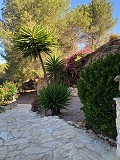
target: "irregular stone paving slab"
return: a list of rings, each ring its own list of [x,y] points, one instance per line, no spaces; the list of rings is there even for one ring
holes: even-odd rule
[[[119,160],[116,155],[116,148],[113,148],[108,144],[99,139],[93,134],[88,133],[84,130],[78,129],[73,126],[71,126],[63,120],[55,116],[53,117],[50,116],[41,118],[40,116],[30,110],[31,105],[20,105],[12,110],[0,114],[0,160]]]

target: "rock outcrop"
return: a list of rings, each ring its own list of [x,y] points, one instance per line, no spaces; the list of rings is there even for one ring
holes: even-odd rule
[[[86,67],[91,63],[95,61],[100,58],[105,58],[107,55],[112,54],[120,54],[120,37],[117,38],[109,41],[107,43],[103,45],[93,52],[86,56],[87,60],[85,66]]]

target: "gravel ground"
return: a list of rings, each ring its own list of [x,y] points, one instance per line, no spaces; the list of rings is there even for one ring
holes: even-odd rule
[[[82,107],[82,103],[81,105],[79,97],[73,97],[71,101],[71,104],[69,110],[62,110],[62,114],[58,117],[65,119],[63,120],[68,121],[78,122],[83,120],[84,118],[83,110],[82,112],[80,109]]]
[[[21,93],[16,101],[18,104],[31,104],[32,103],[34,99],[37,95],[35,91],[31,92],[29,92]]]
[[[59,117],[65,120],[65,121],[69,121],[78,122],[83,120],[84,119],[84,115],[82,111],[79,109],[82,107],[82,103],[81,105],[79,97],[76,97],[74,96],[71,101],[71,104],[69,109],[67,110],[62,110],[62,113]],[[20,95],[19,96],[17,100],[17,103],[20,104],[31,104],[31,103],[34,99],[36,96],[36,92],[28,92],[30,93],[26,92],[28,93],[23,93]],[[50,114],[49,112],[48,114]]]

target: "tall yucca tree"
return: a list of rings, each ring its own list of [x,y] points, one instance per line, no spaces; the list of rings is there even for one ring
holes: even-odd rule
[[[41,54],[43,53],[50,54],[48,53],[52,50],[49,48],[55,46],[55,40],[52,33],[47,31],[46,29],[40,26],[36,26],[31,29],[27,27],[20,29],[20,31],[15,34],[14,39],[15,46],[23,53],[24,57],[31,57],[35,59],[39,58],[42,66],[42,68],[44,72],[44,76],[46,80],[48,86],[49,84],[46,72],[43,61]]]

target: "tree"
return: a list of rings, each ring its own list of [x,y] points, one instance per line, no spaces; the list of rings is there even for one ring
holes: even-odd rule
[[[2,14],[5,25],[6,27],[7,25],[7,30],[14,32],[14,31],[18,31],[23,25],[31,27],[37,24],[38,25],[45,26],[48,30],[53,32],[55,36],[57,36],[59,40],[60,41],[64,41],[64,39],[65,38],[61,37],[61,28],[63,33],[65,29],[66,31],[66,19],[64,18],[66,14],[69,11],[70,7],[69,9],[70,0],[46,0],[48,1],[42,0],[31,0],[33,1],[26,0],[22,0],[22,2],[19,0],[10,0],[12,1],[6,0],[3,7]],[[69,35],[70,34],[66,35],[69,36]],[[65,42],[61,43],[64,44],[64,43]]]
[[[4,57],[7,61],[9,65],[7,67],[11,74],[15,75],[15,70],[11,68],[13,68],[13,64],[15,64],[15,69],[19,71],[20,66],[23,68],[22,63],[26,65],[29,70],[31,69],[29,64],[31,63],[29,59],[23,59],[22,55],[20,51],[14,49],[13,44],[13,38],[14,32],[19,32],[19,29],[23,26],[28,26],[31,28],[36,25],[40,25],[46,27],[48,31],[52,31],[55,37],[57,37],[59,45],[55,51],[52,47],[53,52],[58,52],[62,54],[64,53],[68,53],[71,51],[76,49],[78,43],[86,43],[92,48],[96,48],[101,42],[101,41],[108,31],[113,27],[116,22],[112,16],[112,5],[106,0],[93,0],[89,5],[85,5],[79,6],[71,11],[70,6],[70,0],[21,0],[4,0],[4,5],[2,11],[2,20],[0,20],[0,41],[2,38],[2,42],[5,49],[5,53]],[[28,70],[21,70],[24,80],[26,74],[27,76]],[[34,62],[32,62],[32,67],[34,66]]]
[[[53,36],[51,32],[47,32],[43,27],[37,26],[31,29],[27,28],[23,28],[18,32],[15,34],[14,43],[15,41],[15,46],[23,53],[24,57],[31,57],[35,59],[39,58],[40,61],[44,72],[44,76],[46,80],[47,84],[48,86],[49,84],[47,77],[46,71],[44,65],[41,55],[43,53],[50,54],[48,53],[52,50],[49,48],[55,45],[55,41]]]
[[[2,64],[0,64],[0,78],[1,76],[2,75],[4,74],[4,71],[6,67],[6,63]]]
[[[89,5],[85,5],[79,6],[74,10],[75,13],[78,18],[78,23],[76,27],[77,28],[79,28],[80,32],[80,37],[87,42],[87,43],[91,48],[95,48],[99,45],[101,40],[116,23],[117,21],[117,19],[114,19],[112,13],[113,9],[112,5],[109,1],[105,0],[92,0],[90,4]]]
[[[0,64],[0,85],[2,85],[5,80],[4,75],[5,75],[6,63],[2,64]]]
[[[62,54],[63,52],[66,53],[73,49],[72,40],[72,34],[73,32],[68,23],[69,19],[66,15],[69,12],[70,8],[70,0],[30,0],[9,0],[5,0],[4,2],[4,6],[2,10],[2,19],[4,20],[0,20],[0,39],[2,39],[3,45],[5,49],[5,54],[3,55],[7,62],[8,62],[7,69],[7,77],[10,77],[18,80],[20,77],[24,80],[31,75],[30,71],[32,70],[31,67],[34,69],[35,63],[30,61],[29,58],[25,59],[23,57],[21,53],[13,47],[13,38],[14,32],[18,32],[21,27],[24,26],[29,26],[31,29],[34,25],[38,24],[37,25],[45,26],[48,30],[53,32],[54,36],[58,38],[59,45],[55,51],[52,47],[53,52],[56,52]],[[26,68],[28,69],[24,69],[24,65]]]

